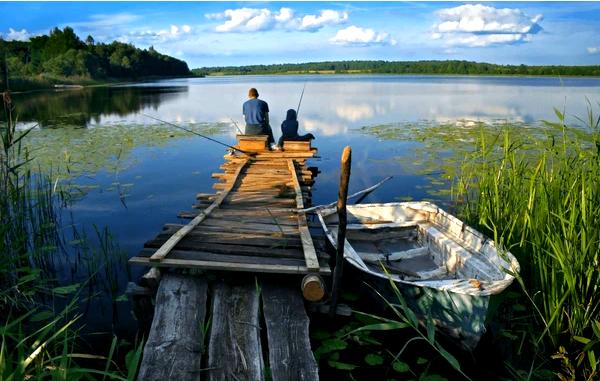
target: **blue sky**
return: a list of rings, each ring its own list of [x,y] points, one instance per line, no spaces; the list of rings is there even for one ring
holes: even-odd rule
[[[118,40],[146,48],[152,45],[159,51],[187,61],[190,67],[258,64],[357,59],[410,60],[434,60],[460,59],[505,64],[600,64],[600,3],[590,2],[194,2],[0,2],[0,32],[3,39],[26,39],[33,35],[46,33],[53,27],[71,26],[83,40],[89,33],[99,42]]]

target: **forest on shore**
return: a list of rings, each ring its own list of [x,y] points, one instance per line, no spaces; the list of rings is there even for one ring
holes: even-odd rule
[[[438,61],[434,60],[422,61],[399,61],[367,60],[335,61],[240,66],[204,67],[191,70],[195,76],[220,75],[294,74],[428,74],[467,75],[522,75],[545,76],[600,76],[600,65],[590,66],[578,66],[546,65],[540,66],[518,65],[503,65],[457,60]]]
[[[154,48],[140,49],[132,45],[115,41],[108,43],[96,43],[91,35],[82,41],[69,26],[63,29],[55,28],[48,34],[33,37],[28,41],[5,41],[0,38],[0,66],[6,65],[12,90],[16,87],[43,87],[57,83],[88,83],[121,80],[133,80],[150,77],[181,76],[191,75],[186,62],[157,52]]]

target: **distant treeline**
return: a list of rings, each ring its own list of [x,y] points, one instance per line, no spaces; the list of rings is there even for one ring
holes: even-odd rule
[[[312,73],[335,74],[369,73],[392,74],[444,74],[467,75],[554,75],[577,76],[600,76],[600,66],[539,66],[517,65],[502,65],[454,60],[446,61],[333,61],[290,64],[254,65],[247,66],[205,67],[191,70],[196,76],[215,75],[281,74],[295,74]]]
[[[10,77],[37,78],[41,77],[73,79],[103,80],[108,79],[133,79],[152,76],[178,76],[191,74],[185,62],[169,56],[158,53],[151,47],[146,50],[139,49],[130,44],[121,43],[116,41],[109,44],[95,42],[92,36],[88,36],[83,42],[70,27],[66,27],[62,30],[55,28],[47,35],[33,37],[28,41],[4,41],[0,38],[0,62],[5,55],[8,71]]]

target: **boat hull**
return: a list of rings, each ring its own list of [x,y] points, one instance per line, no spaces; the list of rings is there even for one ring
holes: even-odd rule
[[[416,314],[420,321],[424,323],[429,319],[433,321],[440,333],[444,334],[458,341],[464,349],[471,350],[475,348],[486,330],[486,322],[490,301],[490,295],[479,296],[464,294],[459,294],[427,287],[414,286],[403,282],[394,282],[397,289],[409,308]],[[369,299],[379,299],[383,307],[388,303],[399,304],[400,300],[389,280],[383,279],[364,272],[357,268],[349,261],[345,261],[345,273],[353,280],[360,279],[374,291],[370,293]]]

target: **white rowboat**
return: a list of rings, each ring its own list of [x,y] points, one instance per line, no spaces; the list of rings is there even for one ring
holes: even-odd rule
[[[395,282],[410,307],[420,316],[432,318],[443,331],[459,338],[465,347],[473,349],[484,332],[490,297],[499,294],[511,284],[519,270],[519,264],[510,252],[498,249],[493,241],[433,204],[426,202],[404,202],[399,203],[347,205],[348,222],[344,252],[344,259],[367,276],[367,281],[372,281],[379,289],[386,288],[390,291],[389,279]],[[337,232],[338,218],[335,207],[317,209],[318,217],[330,243],[335,247],[337,243]]]

